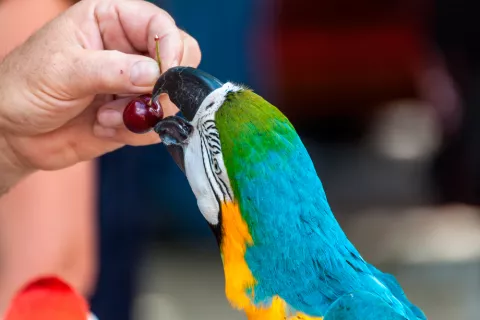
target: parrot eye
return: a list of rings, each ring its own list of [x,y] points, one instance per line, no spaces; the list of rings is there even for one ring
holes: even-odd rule
[[[213,166],[215,174],[219,175],[223,172],[222,171],[218,163],[218,160],[215,158],[213,158]]]

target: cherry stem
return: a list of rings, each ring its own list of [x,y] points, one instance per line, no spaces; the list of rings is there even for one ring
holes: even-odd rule
[[[159,66],[160,71],[161,73],[161,61],[159,51],[159,39],[158,35],[155,35],[156,51],[156,56],[157,62]]]
[[[160,74],[162,70],[160,55],[159,52],[159,36],[157,35],[155,35],[155,44],[156,54],[156,58],[159,68]],[[148,106],[151,107],[152,105],[152,99],[150,99],[149,103],[148,101]]]

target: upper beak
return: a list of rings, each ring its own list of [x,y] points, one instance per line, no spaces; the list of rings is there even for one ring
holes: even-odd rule
[[[161,75],[154,87],[152,100],[157,100],[162,93],[167,93],[172,102],[177,106],[188,121],[192,121],[205,98],[213,91],[221,87],[224,84],[211,75],[195,68],[179,66],[171,68]]]

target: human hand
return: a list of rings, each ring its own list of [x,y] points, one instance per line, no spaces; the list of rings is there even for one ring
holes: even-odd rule
[[[159,45],[163,71],[177,65],[198,66],[201,54],[197,42],[190,36],[177,28],[173,19],[164,11],[152,4],[141,0],[82,0],[33,35],[28,41],[10,53],[0,65],[0,147],[3,151],[0,163],[8,163],[10,167],[23,172],[30,170],[55,170],[67,167],[79,162],[89,160],[126,145],[145,145],[159,142],[159,137],[154,132],[142,135],[133,134],[123,126],[122,113],[131,96],[150,92],[160,73],[155,59],[155,34],[160,37]],[[177,112],[171,104],[164,103],[166,116]]]

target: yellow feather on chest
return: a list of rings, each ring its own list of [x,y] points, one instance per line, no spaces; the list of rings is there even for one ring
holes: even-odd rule
[[[271,306],[259,307],[252,303],[254,295],[254,287],[257,282],[250,270],[245,260],[245,253],[248,245],[253,245],[253,241],[247,226],[241,215],[238,204],[230,202],[224,202],[222,205],[222,227],[223,233],[221,248],[226,284],[225,292],[227,298],[233,307],[244,311],[249,320],[321,320],[324,318],[315,318],[300,314],[287,317],[287,305],[279,296],[273,297]],[[251,297],[247,292],[251,292]]]

